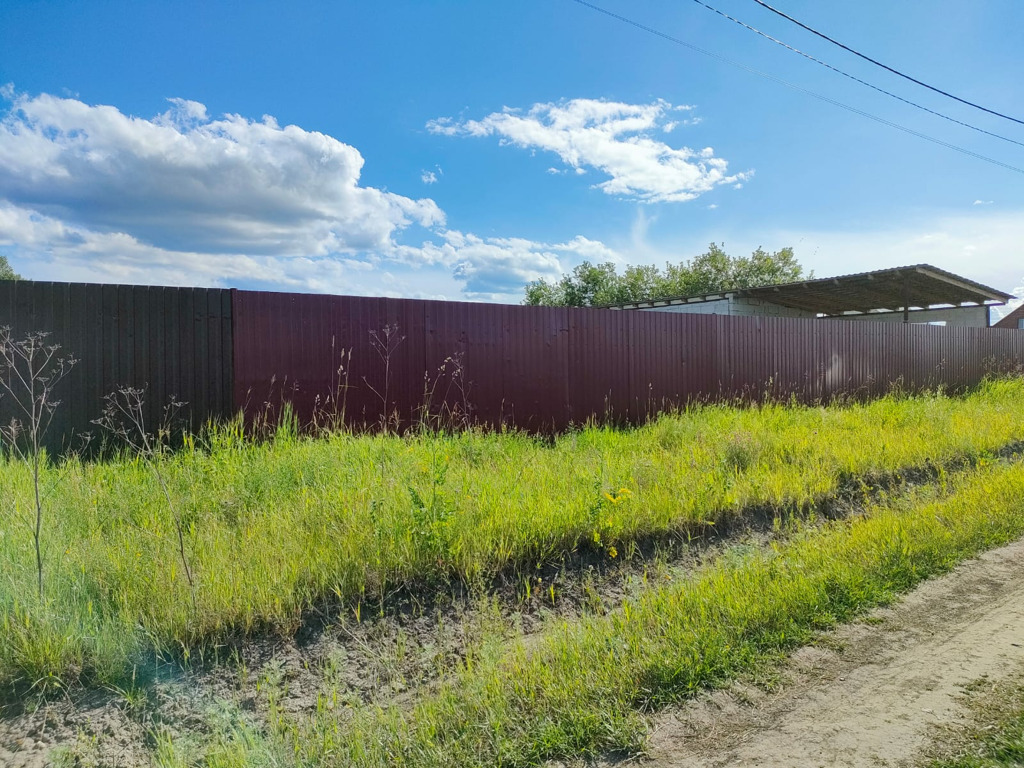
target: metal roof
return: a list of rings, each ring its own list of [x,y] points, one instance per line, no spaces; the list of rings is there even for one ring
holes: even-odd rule
[[[639,309],[714,300],[728,296],[760,299],[781,305],[828,315],[902,309],[906,307],[926,308],[941,305],[980,304],[1004,304],[1014,296],[927,264],[913,265],[840,276],[691,296],[670,297],[653,301],[615,305],[620,309]]]

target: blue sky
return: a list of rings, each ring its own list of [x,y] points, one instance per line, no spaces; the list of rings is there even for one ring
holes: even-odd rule
[[[205,285],[516,302],[526,279],[555,276],[584,259],[657,264],[691,258],[715,240],[736,254],[791,245],[803,263],[821,276],[925,261],[1008,290],[1024,282],[1024,175],[954,152],[615,21],[570,0],[516,2],[153,3],[3,2],[0,8],[0,250],[32,278]],[[933,0],[830,2],[776,0],[775,6],[895,67],[971,100],[1024,119],[1024,5],[1017,0],[970,3]],[[602,0],[596,4],[716,53],[946,142],[1024,169],[1024,148],[941,120],[869,90],[773,44],[688,0],[641,2]],[[748,0],[709,0],[710,4],[861,78],[965,122],[1024,143],[1024,127],[950,101],[871,66],[793,26]]]

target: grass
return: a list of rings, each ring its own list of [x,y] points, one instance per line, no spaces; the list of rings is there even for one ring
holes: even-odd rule
[[[586,549],[608,558],[628,556],[633,544],[650,537],[687,534],[755,507],[778,509],[814,503],[836,492],[844,481],[962,457],[981,457],[1024,437],[1024,380],[992,380],[964,397],[894,395],[874,402],[827,408],[773,405],[750,409],[710,405],[667,416],[636,430],[589,428],[561,437],[551,444],[517,433],[434,435],[408,437],[335,435],[307,440],[284,428],[269,442],[253,443],[235,425],[219,428],[164,461],[163,472],[187,533],[186,549],[197,587],[190,591],[177,549],[174,519],[147,464],[129,457],[101,462],[68,461],[45,468],[47,591],[42,601],[33,595],[34,563],[25,517],[31,500],[30,474],[20,462],[0,463],[0,684],[44,688],[87,682],[118,685],[163,652],[187,658],[232,633],[295,632],[305,611],[332,601],[352,604],[382,596],[401,586],[435,587],[453,579],[472,584]]]
[[[228,767],[247,765],[250,747],[275,756],[286,766],[536,766],[553,759],[591,757],[610,751],[641,752],[647,732],[646,715],[757,669],[813,638],[816,632],[848,620],[972,556],[1024,536],[1024,464],[1016,463],[971,472],[942,490],[928,487],[898,502],[872,508],[865,516],[812,528],[783,544],[752,551],[744,560],[722,560],[677,583],[655,586],[607,616],[585,618],[548,632],[541,638],[498,646],[464,666],[460,672],[405,706],[345,708],[341,713],[324,709],[303,720],[271,711],[270,730],[254,741],[254,731],[222,732],[205,747],[204,764]],[[1016,721],[990,742],[991,755],[1014,755],[1020,744]],[[158,761],[166,768],[183,765],[169,747]]]
[[[1018,768],[1024,765],[1024,681],[1018,676],[994,684],[988,680],[981,680],[969,691],[972,696],[971,707],[974,712],[973,723],[966,732],[952,739],[955,748],[944,747],[943,751],[952,752],[948,756],[932,760],[926,764],[931,768]]]

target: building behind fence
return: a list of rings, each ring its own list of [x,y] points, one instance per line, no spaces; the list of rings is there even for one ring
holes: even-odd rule
[[[1014,368],[1024,363],[1024,332],[1003,329],[825,322],[807,319],[674,314],[258,292],[223,289],[168,288],[18,281],[0,283],[0,326],[11,326],[15,338],[40,330],[80,361],[57,393],[62,402],[48,437],[51,449],[73,449],[84,434],[95,433],[104,395],[122,386],[147,387],[147,420],[156,425],[163,405],[172,396],[187,403],[184,413],[191,429],[244,410],[249,418],[276,414],[289,402],[302,423],[342,413],[350,427],[373,427],[389,417],[399,428],[443,415],[465,422],[546,432],[597,419],[637,423],[664,408],[697,400],[794,396],[803,401],[826,400],[838,395],[875,396],[898,384],[910,390],[941,386],[956,390],[976,384],[989,372]],[[11,420],[10,403],[0,398],[0,420]]]

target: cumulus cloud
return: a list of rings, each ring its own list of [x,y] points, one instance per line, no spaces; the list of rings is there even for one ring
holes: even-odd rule
[[[535,151],[540,150],[556,153],[564,164],[580,174],[591,168],[608,175],[608,179],[593,186],[608,194],[648,202],[673,202],[691,200],[721,184],[736,184],[748,177],[749,173],[728,174],[728,161],[715,156],[712,148],[693,149],[686,147],[674,148],[655,137],[657,133],[668,133],[684,121],[677,114],[692,110],[691,106],[674,106],[662,99],[645,105],[589,99],[575,99],[558,103],[538,103],[526,111],[507,108],[478,120],[457,120],[445,117],[428,122],[427,129],[440,135],[477,137],[498,136],[500,143]]]
[[[616,253],[599,242],[582,237],[554,244],[513,237],[485,237],[447,228],[444,214],[432,200],[407,197],[360,184],[363,159],[358,150],[332,137],[293,126],[282,127],[269,115],[257,121],[234,115],[212,118],[201,103],[175,98],[166,112],[149,119],[126,115],[112,106],[91,106],[72,98],[18,95],[9,85],[0,90],[9,107],[0,111],[0,243],[27,275],[40,279],[180,285],[240,285],[328,292],[438,298],[460,294],[473,299],[518,301],[526,281],[557,276],[580,260],[619,260]],[[421,175],[424,184],[436,183],[444,172],[437,166]]]
[[[363,158],[357,149],[327,135],[290,125],[282,127],[269,115],[256,122],[234,114],[211,120],[203,104],[173,98],[169,110],[149,120],[127,115],[112,106],[92,106],[74,99],[43,95],[32,97],[7,93],[11,105],[0,123],[0,197],[12,204],[98,233],[122,233],[157,248],[195,252],[317,256],[390,247],[395,233],[411,225],[432,226],[444,224],[444,214],[431,199],[414,199],[359,184]]]
[[[338,254],[326,256],[277,256],[162,249],[121,232],[96,232],[35,211],[0,201],[0,247],[17,247],[20,252],[34,254],[34,263],[52,268],[62,280],[143,284],[216,286],[243,283],[291,290],[436,298],[451,298],[454,291],[474,300],[518,302],[525,283],[541,278],[556,278],[578,261],[622,261],[620,254],[602,243],[580,236],[563,243],[545,243],[522,238],[484,238],[455,230],[445,230],[417,245],[393,244],[383,253],[349,257]]]
[[[972,205],[976,206],[980,206],[991,205],[994,201],[990,200],[986,200],[976,199]]]
[[[0,246],[15,247],[22,253],[30,254],[43,271],[42,277],[62,280],[162,285],[217,286],[245,282],[298,290],[327,291],[350,285],[348,292],[362,293],[356,286],[363,275],[375,266],[370,262],[339,256],[327,257],[254,255],[165,249],[151,245],[123,232],[99,232],[71,224],[35,211],[0,201]]]

